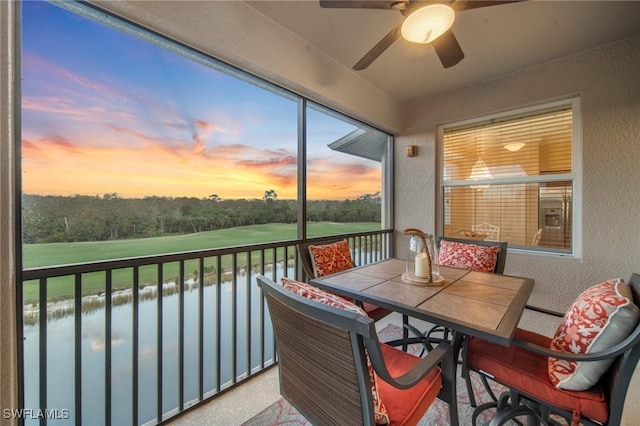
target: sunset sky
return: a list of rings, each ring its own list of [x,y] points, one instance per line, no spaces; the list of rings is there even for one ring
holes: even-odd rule
[[[118,193],[120,197],[167,196],[193,196],[201,198],[215,193],[223,199],[244,198],[261,198],[267,189],[274,189],[281,199],[297,198],[297,102],[255,86],[172,52],[78,16],[45,2],[23,2],[22,168],[24,193],[61,195]],[[380,190],[381,169],[379,163],[333,152],[325,146],[355,129],[350,125],[312,110],[309,115],[308,173],[310,198],[340,199],[353,198]]]

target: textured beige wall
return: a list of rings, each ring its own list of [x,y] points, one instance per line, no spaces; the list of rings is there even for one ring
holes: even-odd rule
[[[583,168],[583,248],[581,258],[509,253],[505,273],[531,276],[537,280],[532,302],[563,310],[582,289],[611,277],[629,278],[631,272],[640,271],[640,224],[637,213],[640,209],[640,174],[638,170],[640,162],[640,36],[631,39],[537,66],[474,86],[416,102],[406,106],[406,130],[396,138],[395,193],[396,230],[414,226],[433,231],[435,226],[436,155],[435,146],[437,125],[579,95],[581,99]],[[419,157],[408,158],[403,155],[404,147],[411,144],[420,145]]]
[[[509,252],[505,273],[530,277],[537,280],[531,303],[563,311],[578,293],[587,287],[612,277],[628,278],[632,272],[640,272],[640,171],[640,36],[510,74],[478,85],[415,102],[405,107],[406,130],[396,138],[395,155],[395,228],[418,227],[432,232],[435,228],[436,154],[435,143],[437,125],[579,95],[581,99],[582,121],[583,183],[582,213],[583,217],[583,249],[581,258],[538,255]],[[627,408],[636,410],[625,417],[638,426],[640,398],[638,391],[640,371],[636,371],[632,386],[636,390],[627,398]],[[419,145],[419,157],[408,158],[403,155],[406,145]],[[532,316],[525,316],[521,324],[526,327],[537,328],[538,320]],[[554,327],[547,324],[547,330]]]

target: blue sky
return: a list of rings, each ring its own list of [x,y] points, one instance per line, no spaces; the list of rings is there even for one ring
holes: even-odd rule
[[[280,198],[295,198],[297,177],[297,103],[295,99],[270,92],[168,50],[97,23],[46,2],[23,2],[23,85],[22,89],[23,191],[27,193],[71,195],[116,192],[125,198],[149,195],[205,197],[214,193],[223,198],[261,198],[266,189],[275,189]],[[350,124],[315,112],[310,123],[308,157],[310,184],[319,184],[312,192],[321,198],[344,199],[380,190],[380,164],[330,152],[326,145],[354,129]]]

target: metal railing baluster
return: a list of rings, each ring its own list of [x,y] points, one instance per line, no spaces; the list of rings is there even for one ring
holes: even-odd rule
[[[139,412],[138,408],[139,394],[139,266],[134,266],[132,272],[133,276],[132,299],[132,384],[132,397],[133,401],[132,414],[132,425],[138,425]]]
[[[214,389],[216,393],[221,391],[221,349],[221,299],[222,291],[221,293],[222,279],[222,263],[221,256],[217,256],[216,289],[216,307],[215,311],[216,317],[215,342],[216,356],[215,376],[216,380],[216,384]]]
[[[252,314],[251,316],[252,302],[252,280],[253,276],[252,269],[252,252],[248,251],[246,255],[247,256],[246,261],[246,312],[245,321],[246,343],[246,353],[247,357],[245,365],[247,377],[251,376],[251,358],[252,348],[251,322]]]
[[[200,401],[204,400],[204,284],[205,276],[204,257],[200,257],[198,260],[198,318],[198,400]]]
[[[75,274],[74,279],[74,333],[75,337],[74,348],[74,359],[75,365],[74,370],[75,416],[75,424],[78,426],[82,426],[82,281],[81,274]]]
[[[265,363],[265,317],[266,313],[265,308],[265,301],[261,287],[260,289],[260,319],[261,317],[260,326],[260,346],[261,350],[260,359],[260,366],[263,370]],[[260,252],[260,256],[259,263],[260,267],[259,272],[261,275],[265,275],[265,252],[263,248]]]
[[[39,354],[39,365],[40,375],[39,392],[39,401],[40,407],[47,407],[47,393],[48,389],[47,374],[47,324],[48,320],[47,315],[47,279],[42,277],[39,281]],[[46,417],[42,417],[40,420],[40,426],[46,426],[47,422]]]
[[[179,316],[178,321],[179,321],[178,330],[178,340],[179,344],[178,349],[178,365],[179,370],[178,403],[180,413],[184,410],[184,396],[185,392],[184,371],[185,349],[184,345],[185,309],[185,270],[184,259],[179,262],[178,288],[179,292],[179,300],[178,312]]]
[[[112,389],[112,270],[109,269],[104,272],[106,273],[105,280],[105,388],[105,425],[110,426],[112,417],[112,397],[111,393]]]
[[[157,382],[156,399],[157,409],[156,413],[157,421],[161,422],[163,418],[163,271],[164,263],[160,262],[157,266],[157,346],[156,353],[157,359]]]
[[[231,270],[233,271],[232,275],[231,284],[232,288],[231,293],[231,349],[232,347],[231,356],[231,366],[232,376],[231,383],[235,384],[237,380],[237,332],[236,334],[237,326],[237,274],[237,253],[232,253],[232,263]]]

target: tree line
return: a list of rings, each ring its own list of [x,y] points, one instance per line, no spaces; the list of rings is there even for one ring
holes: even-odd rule
[[[185,234],[242,226],[271,223],[295,223],[297,219],[297,200],[280,200],[274,190],[266,190],[263,199],[240,199],[224,200],[214,194],[206,198],[149,196],[142,198],[120,198],[116,192],[93,196],[84,195],[66,196],[22,194],[22,226],[23,244],[62,242],[97,241]],[[307,202],[307,221],[354,222],[375,222],[381,220],[381,196],[377,193],[364,195],[352,200],[311,200]]]

